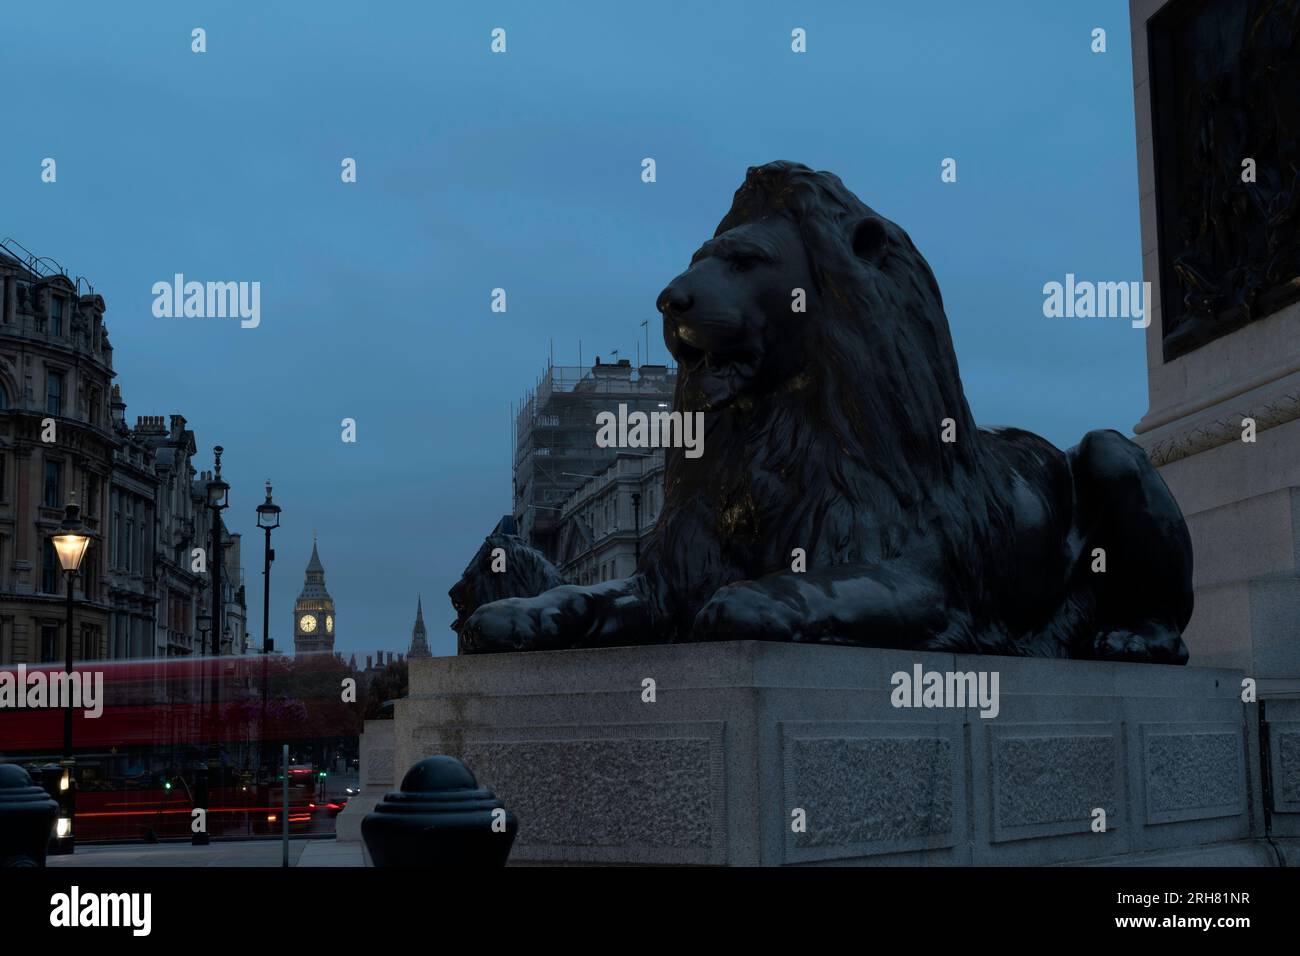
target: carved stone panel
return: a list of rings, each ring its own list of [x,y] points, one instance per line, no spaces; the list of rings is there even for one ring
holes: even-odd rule
[[[1182,0],[1166,5],[1148,24],[1152,122],[1156,180],[1164,359],[1168,362],[1300,298],[1300,5],[1288,0]]]

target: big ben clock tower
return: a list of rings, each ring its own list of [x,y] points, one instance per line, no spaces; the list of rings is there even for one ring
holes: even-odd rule
[[[334,604],[325,586],[325,572],[318,554],[314,535],[312,554],[306,569],[304,586],[295,604],[294,613],[294,641],[296,654],[323,652],[332,652],[334,647]]]

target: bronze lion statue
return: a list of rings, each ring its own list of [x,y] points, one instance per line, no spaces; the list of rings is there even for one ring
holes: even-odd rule
[[[1092,431],[1066,453],[1025,430],[977,428],[967,406],[940,292],[929,266],[902,229],[865,206],[835,175],[785,161],[751,168],[716,231],[658,297],[666,345],[679,364],[675,410],[703,413],[703,456],[666,453],[665,500],[652,543],[632,578],[588,586],[569,585],[482,605],[459,628],[461,653],[735,639],[818,642],[939,651],[1182,663],[1189,657],[1181,635],[1192,613],[1192,547],[1180,509],[1141,449],[1115,431]]]
[[[537,550],[516,534],[513,520],[507,517],[486,538],[465,569],[461,577],[448,593],[457,616],[450,626],[459,635],[466,621],[480,606],[509,597],[531,597],[564,584],[563,579],[556,568]],[[494,570],[494,555],[500,555],[500,571]]]

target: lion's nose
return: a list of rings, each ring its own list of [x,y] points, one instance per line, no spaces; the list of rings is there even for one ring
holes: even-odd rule
[[[673,281],[659,295],[656,302],[656,309],[667,318],[671,316],[679,316],[689,311],[693,304],[693,298],[678,281]]]

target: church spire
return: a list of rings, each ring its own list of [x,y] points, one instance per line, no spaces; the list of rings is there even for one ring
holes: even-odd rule
[[[427,633],[422,614],[422,597],[417,596],[417,615],[413,628],[411,644],[407,655],[408,659],[415,658],[426,658],[431,656],[427,641]]]

